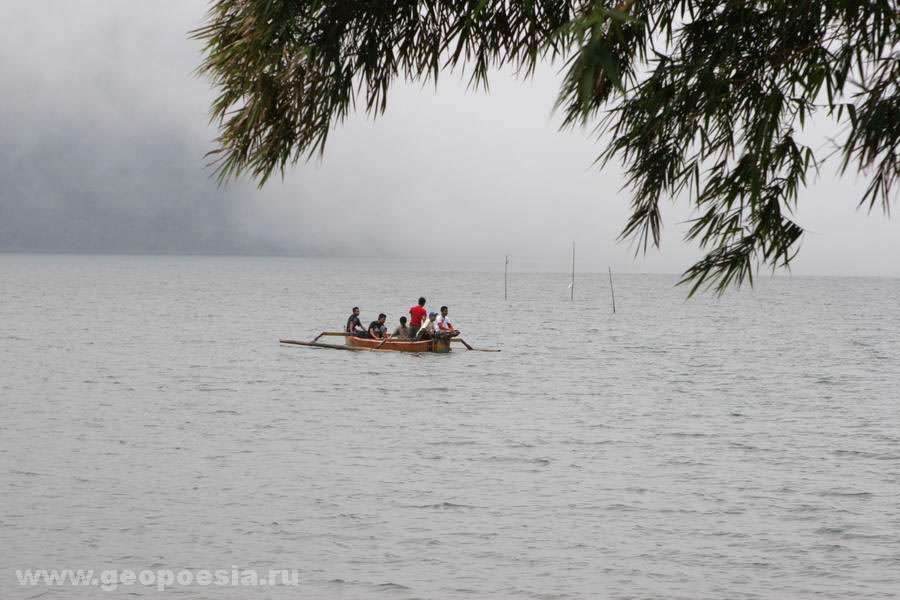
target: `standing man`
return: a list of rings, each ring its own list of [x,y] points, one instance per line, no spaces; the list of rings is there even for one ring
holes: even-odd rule
[[[412,307],[409,311],[410,317],[409,326],[411,339],[416,339],[419,330],[427,317],[427,312],[425,308],[426,300],[424,297],[419,297],[417,305]]]
[[[448,316],[448,306],[441,306],[440,313],[435,324],[435,335],[441,335],[453,337],[458,336],[460,332],[454,328],[454,327]]]
[[[381,313],[376,321],[373,321],[369,326],[368,333],[370,338],[377,339],[384,339],[387,333],[387,330],[385,326],[386,317],[385,313]]]
[[[362,326],[359,317],[359,307],[353,307],[351,316],[348,319],[345,328],[345,332],[347,335],[359,337],[367,337],[366,331]]]

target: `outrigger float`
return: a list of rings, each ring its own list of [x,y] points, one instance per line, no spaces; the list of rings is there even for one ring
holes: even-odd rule
[[[500,349],[482,349],[473,347],[459,337],[442,337],[437,339],[417,341],[386,339],[382,340],[349,336],[345,332],[325,331],[309,342],[296,340],[284,339],[278,340],[281,344],[320,348],[356,351],[396,352],[419,352],[446,353],[451,351],[451,342],[461,343],[468,351],[500,352]],[[317,340],[326,336],[339,336],[344,337],[344,345],[320,342]]]

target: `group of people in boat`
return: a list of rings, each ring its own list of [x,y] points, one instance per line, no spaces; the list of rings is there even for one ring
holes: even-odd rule
[[[409,319],[405,316],[400,317],[398,326],[389,335],[386,323],[387,318],[384,313],[380,313],[377,319],[371,322],[367,328],[363,327],[359,317],[360,311],[359,307],[353,307],[352,312],[346,323],[345,333],[350,336],[375,339],[388,339],[408,341],[419,341],[458,336],[460,332],[454,327],[448,316],[449,310],[447,306],[442,306],[439,312],[428,312],[425,307],[426,301],[425,297],[420,297],[417,304],[409,309]]]

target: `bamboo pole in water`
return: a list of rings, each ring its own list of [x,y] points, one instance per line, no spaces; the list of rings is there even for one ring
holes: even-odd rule
[[[611,272],[611,267],[608,266],[611,293],[612,299],[612,303],[613,313],[615,314],[616,310],[615,305],[615,298],[613,286],[613,282]]]
[[[507,254],[505,259],[504,280],[504,300],[508,300],[507,289],[507,284],[508,268],[509,260]]]
[[[572,279],[570,287],[570,300],[574,301],[575,274],[575,243],[573,240],[572,259]]]

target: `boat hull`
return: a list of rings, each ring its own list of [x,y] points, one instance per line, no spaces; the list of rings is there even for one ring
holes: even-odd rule
[[[347,346],[362,348],[375,349],[385,351],[414,352],[428,352],[443,353],[450,352],[450,338],[434,340],[416,341],[395,340],[381,341],[383,340],[345,336],[345,342]]]

